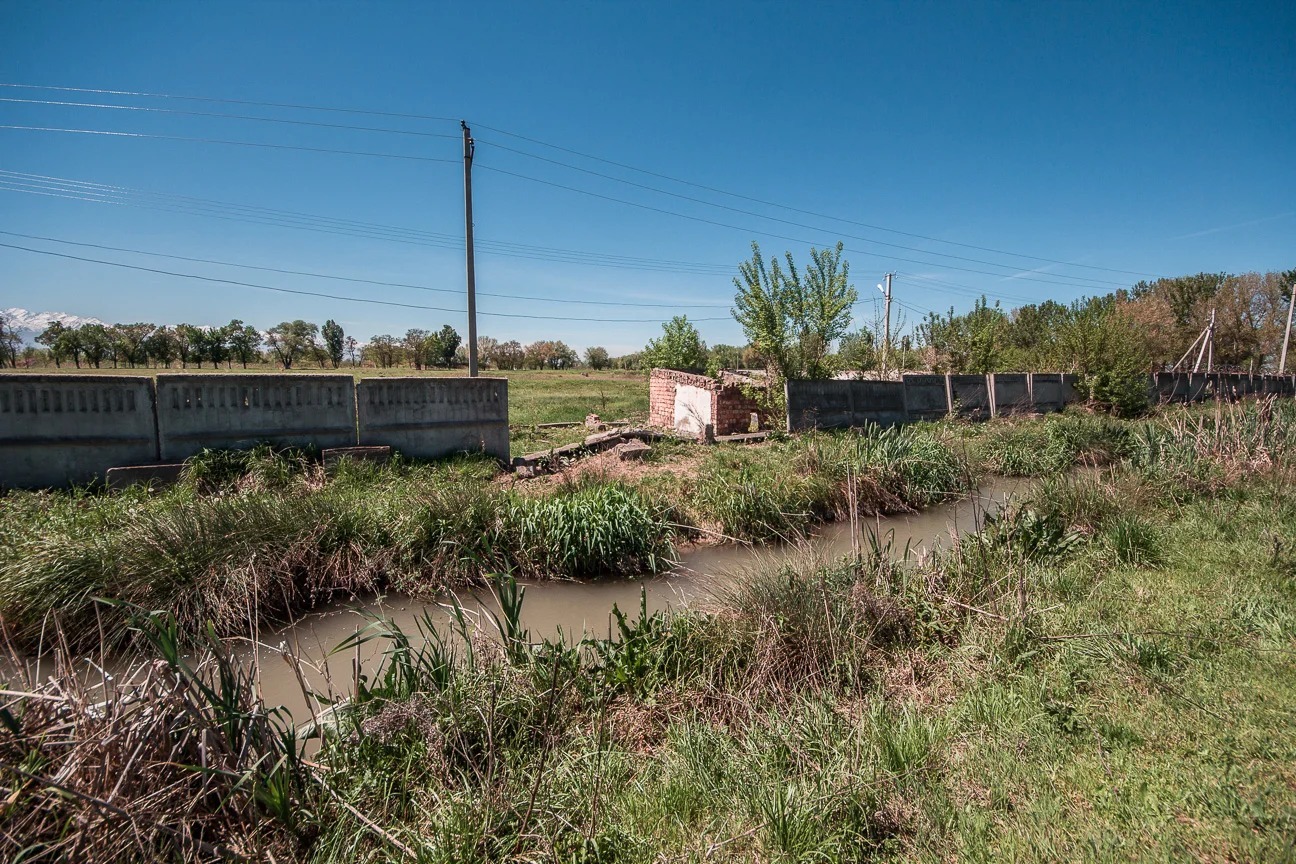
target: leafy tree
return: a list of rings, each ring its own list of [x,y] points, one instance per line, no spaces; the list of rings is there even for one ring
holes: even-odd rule
[[[497,352],[499,344],[497,339],[489,337],[482,336],[478,338],[478,362],[482,368],[486,368],[492,363],[498,363]]]
[[[224,327],[226,342],[234,359],[241,363],[243,368],[247,368],[248,363],[258,357],[258,350],[262,342],[262,336],[257,329],[237,319],[233,319]]]
[[[522,368],[526,357],[525,349],[516,339],[498,343],[493,352],[493,358],[496,365],[500,370],[514,370]]]
[[[425,329],[411,328],[406,332],[403,343],[410,362],[414,365],[416,370],[422,370],[424,366],[429,364],[428,351],[432,346],[429,341],[430,333]]]
[[[452,326],[447,324],[442,327],[440,331],[428,337],[425,341],[424,349],[428,360],[439,363],[447,368],[452,366],[456,353],[462,341],[460,336]]]
[[[586,363],[591,369],[598,370],[606,369],[610,364],[610,360],[609,355],[606,349],[600,346],[589,346],[585,352],[585,359]]]
[[[178,356],[182,364],[182,368],[187,368],[188,363],[197,362],[198,369],[202,367],[202,363],[205,358],[206,340],[202,329],[193,325],[181,323],[175,327]]]
[[[740,278],[733,279],[737,291],[733,313],[750,342],[764,357],[776,375],[788,378],[825,378],[833,373],[827,358],[832,344],[846,334],[851,318],[850,308],[858,301],[858,293],[849,283],[849,264],[842,259],[843,246],[840,242],[831,250],[811,249],[811,263],[804,273],[799,272],[790,252],[785,253],[786,273],[776,258],[766,266],[758,245],[754,242],[752,259],[739,265]]]
[[[7,363],[15,369],[18,365],[18,348],[22,344],[22,340],[12,320],[6,315],[0,314],[0,368]]]
[[[145,344],[145,350],[149,358],[159,365],[167,367],[179,357],[179,342],[176,332],[171,328],[163,325],[154,330],[149,336]]]
[[[706,348],[693,324],[689,322],[686,316],[676,316],[669,321],[663,324],[663,336],[652,340],[644,348],[642,363],[651,368],[661,368],[700,372],[704,370],[707,364],[707,355]]]
[[[147,352],[144,347],[149,336],[156,329],[155,325],[146,323],[115,324],[107,330],[112,343],[114,363],[124,362],[133,367],[147,363]]]
[[[101,368],[103,360],[112,355],[112,340],[106,327],[101,324],[86,324],[78,328],[78,335],[82,353],[87,362],[97,368]]]
[[[212,362],[214,368],[218,368],[220,363],[229,361],[231,354],[227,341],[227,334],[224,328],[210,327],[202,329],[202,352],[204,357]]]
[[[862,328],[855,332],[845,334],[840,340],[837,363],[840,368],[854,372],[864,372],[876,369],[879,363],[879,353],[875,345],[874,333],[869,328]]]
[[[77,328],[68,328],[62,322],[54,321],[35,338],[37,342],[47,347],[57,367],[61,367],[61,362],[69,358],[73,359],[76,367],[80,369],[81,351],[80,335]]]
[[[382,368],[389,368],[395,364],[400,346],[396,338],[390,335],[374,335],[364,350],[365,357],[372,358],[376,365]]]
[[[289,322],[282,322],[266,331],[265,338],[266,343],[285,370],[291,369],[294,362],[300,358],[309,354],[315,346],[318,333],[318,326],[299,319]]]
[[[339,368],[345,352],[345,334],[342,327],[333,319],[328,319],[320,330],[324,343],[324,349],[334,368]]]
[[[348,357],[353,367],[357,364],[357,354],[359,347],[359,342],[352,336],[347,336],[345,345]]]
[[[642,352],[633,352],[613,359],[613,364],[617,369],[628,370],[639,370],[643,368],[643,356]]]
[[[711,347],[708,352],[707,375],[717,376],[721,370],[742,368],[742,349],[735,346],[721,344]]]
[[[936,361],[933,367],[938,371],[947,371],[982,374],[1001,370],[1001,365],[1011,323],[997,302],[992,308],[984,296],[975,301],[972,312],[957,316],[952,308],[946,316],[930,313],[925,323],[919,327],[922,338],[935,351]]]

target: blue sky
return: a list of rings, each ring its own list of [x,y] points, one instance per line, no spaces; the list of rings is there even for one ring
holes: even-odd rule
[[[11,3],[0,4],[0,83],[107,89],[349,108],[446,118],[438,120],[5,87],[0,98],[103,103],[397,129],[417,135],[148,112],[0,102],[0,124],[119,131],[418,156],[428,161],[154,139],[0,129],[0,230],[77,242],[442,289],[438,291],[332,281],[1,236],[2,243],[283,288],[446,308],[438,311],[328,300],[150,274],[0,247],[0,304],[126,321],[221,323],[237,316],[264,328],[286,318],[337,319],[356,337],[463,323],[462,170],[457,118],[467,118],[478,140],[474,181],[478,240],[595,254],[602,266],[478,251],[479,292],[643,305],[588,305],[481,296],[479,333],[500,338],[551,338],[623,352],[640,348],[670,314],[689,314],[709,343],[743,341],[728,312],[736,266],[756,239],[767,254],[844,242],[868,321],[883,272],[896,271],[895,293],[910,324],[926,309],[967,308],[982,290],[1007,305],[1101,293],[1149,274],[1285,269],[1296,266],[1296,47],[1296,5],[1289,3],[310,3]],[[536,140],[652,172],[656,177],[542,145]]]

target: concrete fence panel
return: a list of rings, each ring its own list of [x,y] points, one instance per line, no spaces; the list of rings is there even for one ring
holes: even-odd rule
[[[157,381],[157,412],[160,458],[166,461],[183,460],[205,449],[244,449],[265,441],[277,445],[314,446],[320,448],[353,446],[357,443],[354,381],[351,375],[159,375]]]
[[[1062,375],[1055,373],[1030,373],[1028,382],[1031,399],[1034,409],[1042,413],[1059,412],[1066,406],[1063,397]]]
[[[389,445],[406,456],[423,459],[436,458],[460,452],[485,453],[503,461],[509,460],[508,397],[508,379],[492,378],[411,377],[361,380],[356,388],[359,416],[360,442],[364,445]]]
[[[950,397],[951,413],[964,417],[976,419],[983,419],[991,415],[991,406],[987,375],[952,374],[947,376]]]
[[[842,380],[788,380],[786,384],[788,431],[858,427],[870,422],[882,425],[895,425],[908,422],[905,404],[905,384],[896,381]]]
[[[949,414],[949,393],[945,375],[927,374],[904,374],[902,378],[904,386],[906,412],[910,420],[933,420],[943,418]]]
[[[999,416],[1022,413],[1029,413],[1034,410],[1031,398],[1029,376],[1024,373],[993,373],[988,376],[988,386],[991,397],[992,414]]]
[[[1087,397],[1081,395],[1081,384],[1080,375],[1073,373],[1064,373],[1061,377],[1061,390],[1062,400],[1064,405],[1082,401]]]
[[[154,410],[154,390],[151,378],[97,375],[10,375],[0,375],[0,486],[12,488],[60,487],[102,479],[110,467],[155,461],[158,457]]]

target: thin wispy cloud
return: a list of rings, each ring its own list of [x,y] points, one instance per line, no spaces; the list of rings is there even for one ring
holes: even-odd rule
[[[1173,240],[1181,240],[1195,238],[1217,233],[1248,227],[1275,221],[1296,215],[1296,211],[1290,211],[1282,213],[1239,223],[1215,227],[1174,237]]]

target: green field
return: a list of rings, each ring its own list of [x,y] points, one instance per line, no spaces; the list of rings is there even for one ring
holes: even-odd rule
[[[629,419],[638,422],[645,421],[648,409],[648,385],[646,375],[634,371],[548,370],[518,370],[509,372],[487,371],[482,377],[503,377],[509,380],[509,410],[513,456],[580,440],[588,433],[583,427],[564,429],[535,429],[536,424],[579,422],[592,412],[607,420]],[[19,374],[155,375],[159,373],[210,374],[278,374],[305,375],[329,373],[351,373],[357,378],[388,377],[465,377],[466,371],[417,371],[407,368],[384,369],[344,367],[340,370],[296,369],[286,373],[274,366],[260,365],[245,370],[240,367],[213,369],[83,368],[72,367],[19,370]]]

